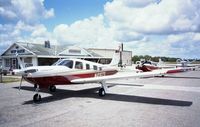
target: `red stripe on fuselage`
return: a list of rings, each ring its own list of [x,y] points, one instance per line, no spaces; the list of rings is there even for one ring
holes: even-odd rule
[[[88,73],[79,74],[69,75],[57,76],[41,77],[34,77],[36,78],[30,77],[24,77],[24,79],[32,84],[37,84],[41,87],[44,88],[48,88],[48,86],[53,85],[63,85],[72,84],[71,81],[71,80],[76,79],[83,78],[87,78],[96,77],[94,76],[98,73],[104,73],[106,77],[107,74],[108,75],[112,75],[117,73],[119,71],[115,70],[110,70],[108,71],[104,71]]]
[[[144,72],[148,72],[154,70],[159,69],[159,67],[154,66],[142,65],[144,66],[139,67],[141,66],[137,66],[136,69],[142,70]]]

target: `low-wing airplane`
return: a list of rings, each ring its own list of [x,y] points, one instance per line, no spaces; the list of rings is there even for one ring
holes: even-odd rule
[[[191,61],[187,59],[177,59],[176,62],[176,66],[179,67],[193,67],[195,70],[195,66],[197,69],[200,65],[200,64],[194,64],[194,63],[196,60]]]
[[[19,72],[22,76],[20,84],[19,89],[21,88],[22,80],[24,79],[28,82],[32,84],[33,84],[36,89],[36,93],[33,97],[33,102],[37,102],[41,100],[41,96],[39,93],[39,88],[49,88],[50,92],[55,92],[56,90],[56,85],[68,85],[84,83],[97,83],[101,84],[101,88],[99,90],[99,96],[105,96],[107,91],[108,86],[105,81],[112,80],[121,79],[125,78],[129,78],[156,76],[164,75],[164,74],[168,71],[163,69],[150,72],[137,73],[129,72],[122,72],[119,68],[115,66],[119,63],[119,54],[120,53],[116,52],[113,57],[112,61],[109,65],[105,65],[88,61],[79,59],[61,59],[51,66],[36,66],[24,68]],[[22,63],[19,57],[19,55],[17,55],[17,59],[22,67]]]
[[[189,66],[187,61],[180,61],[178,58],[177,63],[178,64],[164,64],[164,63],[160,58],[158,63],[150,61],[142,61],[135,63],[137,64],[136,69],[143,70],[141,71],[146,72],[159,69],[167,69],[169,70],[165,73],[175,73],[182,72],[190,70],[197,70],[198,66],[196,65],[191,65]]]

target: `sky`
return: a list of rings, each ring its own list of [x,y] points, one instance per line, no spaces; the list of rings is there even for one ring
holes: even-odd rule
[[[133,52],[133,55],[142,55],[161,56],[187,58],[200,58],[200,0],[0,0],[0,53],[6,50],[13,42],[22,42],[39,43],[43,44],[45,40],[49,40],[51,44],[68,45],[76,45],[85,48],[95,48],[118,49],[120,43],[123,43],[125,50],[129,50]]]

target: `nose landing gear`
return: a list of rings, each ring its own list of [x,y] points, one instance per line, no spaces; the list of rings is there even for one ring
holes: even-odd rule
[[[56,90],[56,86],[55,85],[51,85],[50,87],[49,85],[49,91],[51,92],[55,92]]]
[[[36,94],[33,96],[33,100],[35,103],[41,101],[41,95],[39,93],[39,85],[36,85],[36,90],[35,88]]]
[[[106,84],[105,81],[102,81],[101,84],[101,88],[99,90],[99,96],[102,97],[106,95],[107,89],[108,89]]]

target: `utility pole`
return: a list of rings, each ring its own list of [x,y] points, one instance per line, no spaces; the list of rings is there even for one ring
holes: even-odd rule
[[[119,65],[117,66],[122,67],[123,62],[122,59],[123,46],[123,43],[121,43],[119,47],[120,58]]]

